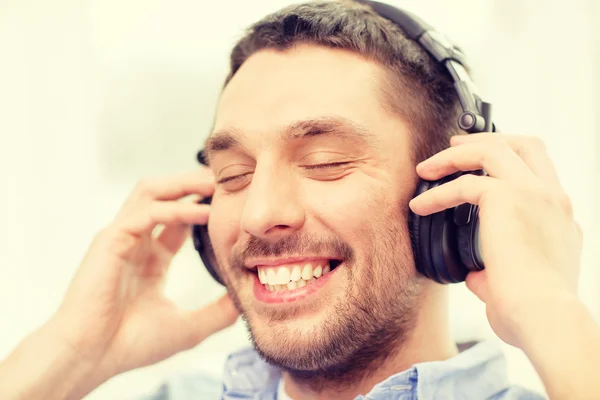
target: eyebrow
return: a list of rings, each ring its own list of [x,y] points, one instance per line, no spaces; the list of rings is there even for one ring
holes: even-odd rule
[[[320,118],[297,121],[284,128],[281,133],[281,139],[285,141],[297,140],[305,138],[325,135],[332,136],[345,140],[356,142],[372,147],[377,140],[377,136],[366,128],[354,121],[341,117],[322,117]],[[238,138],[243,137],[244,133],[241,130],[233,128],[213,132],[205,142],[204,148],[201,152],[204,159],[207,164],[212,156],[216,153],[241,147],[241,143]]]

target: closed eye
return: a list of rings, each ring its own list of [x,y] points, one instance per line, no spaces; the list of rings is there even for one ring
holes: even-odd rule
[[[225,177],[217,181],[217,184],[221,184],[239,179],[251,174],[250,172],[244,174]]]
[[[308,165],[304,166],[304,168],[308,169],[312,169],[331,168],[349,164],[351,162],[345,161],[343,162],[335,162],[322,164]]]

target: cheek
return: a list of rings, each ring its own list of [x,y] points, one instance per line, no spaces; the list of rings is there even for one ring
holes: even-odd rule
[[[355,180],[341,181],[335,183],[329,182],[314,182],[308,192],[312,194],[308,202],[315,218],[330,229],[338,234],[351,245],[357,241],[369,240],[364,236],[372,230],[373,226],[379,225],[382,213],[389,206],[385,188],[379,183],[370,182],[359,179]],[[314,196],[315,193],[321,193],[320,195]]]
[[[235,203],[241,200],[227,197],[222,197],[212,204],[209,216],[208,227],[209,236],[216,256],[218,261],[222,263],[227,257],[239,234],[242,205]]]

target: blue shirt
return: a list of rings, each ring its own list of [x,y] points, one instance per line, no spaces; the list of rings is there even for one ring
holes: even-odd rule
[[[355,400],[422,400],[441,399],[508,400],[545,399],[541,395],[509,384],[506,369],[506,363],[502,350],[491,341],[479,343],[447,360],[419,363],[404,371],[389,377],[375,386],[368,394],[358,396]],[[167,382],[153,395],[143,400],[234,399],[277,400],[277,390],[281,375],[281,371],[263,361],[251,347],[228,356],[226,363],[222,383],[200,375],[182,376]]]

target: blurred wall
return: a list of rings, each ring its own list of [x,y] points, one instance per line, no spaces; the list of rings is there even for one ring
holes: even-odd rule
[[[94,233],[110,221],[133,186],[142,177],[195,168],[195,153],[209,131],[219,90],[227,70],[229,50],[247,25],[290,2],[280,0],[203,2],[188,0],[156,1],[0,0],[0,168],[3,184],[0,199],[0,358],[6,356],[26,334],[44,322],[55,311]],[[503,131],[543,137],[585,232],[581,294],[587,305],[600,317],[598,250],[600,216],[593,206],[600,193],[600,122],[599,5],[595,0],[548,1],[524,0],[424,0],[392,2],[415,12],[453,38],[466,51],[483,95],[494,104],[495,121]],[[218,377],[226,354],[248,343],[245,329],[240,323],[191,350],[157,365],[124,374],[91,393],[90,399],[126,398],[155,388],[163,379],[180,371],[201,370]],[[210,280],[189,242],[176,258],[167,288],[168,294],[184,307],[196,307],[209,301],[224,291]],[[457,340],[492,337],[482,305],[460,284],[452,288],[451,310],[453,327]],[[510,376],[518,383],[541,391],[541,384],[521,352],[505,346],[510,362]]]

